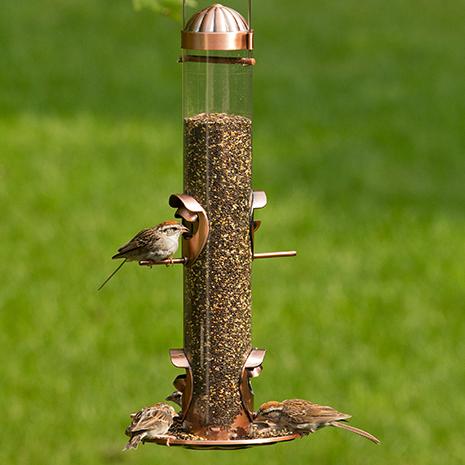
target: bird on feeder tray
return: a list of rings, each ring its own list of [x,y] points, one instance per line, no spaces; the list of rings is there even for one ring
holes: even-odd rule
[[[132,419],[131,424],[127,427],[125,434],[131,438],[123,450],[124,451],[133,448],[137,448],[140,442],[144,443],[147,439],[166,438],[166,444],[169,445],[169,440],[174,437],[167,434],[174,420],[177,415],[175,409],[171,406],[163,402],[159,402],[150,407],[144,408],[137,412],[130,415]]]
[[[170,401],[176,404],[181,407],[182,407],[182,401],[183,393],[179,391],[174,391],[164,400],[169,401]]]
[[[101,285],[98,290],[102,289],[105,285],[120,269],[127,261],[147,261],[155,263],[160,262],[170,257],[177,251],[179,238],[182,234],[186,233],[190,230],[183,225],[175,221],[166,221],[151,228],[142,230],[127,243],[118,249],[118,253],[113,256],[112,259],[118,259],[123,258],[124,260]]]
[[[254,418],[254,424],[259,426],[264,425],[271,428],[285,428],[302,436],[312,433],[321,428],[327,426],[331,426],[341,428],[347,430],[364,437],[377,444],[380,443],[379,439],[367,432],[344,423],[352,416],[337,411],[331,407],[323,406],[301,399],[292,399],[280,402],[274,401],[270,401],[261,405]]]
[[[169,395],[165,400],[173,402],[180,406],[182,409],[182,405],[183,393],[185,392],[186,386],[186,374],[181,374],[176,377],[173,382],[173,386],[174,386],[176,390]]]

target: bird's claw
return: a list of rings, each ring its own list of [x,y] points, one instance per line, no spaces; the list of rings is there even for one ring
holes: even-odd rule
[[[168,447],[172,446],[171,445],[171,441],[174,439],[176,439],[176,437],[171,435],[164,435],[159,437],[165,439],[165,445]]]

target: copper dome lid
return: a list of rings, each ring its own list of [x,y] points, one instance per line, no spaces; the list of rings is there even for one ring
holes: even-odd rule
[[[253,31],[251,30],[247,21],[242,15],[233,9],[219,4],[214,4],[193,15],[186,23],[182,32],[182,48],[186,49],[203,50],[251,50],[253,47]]]

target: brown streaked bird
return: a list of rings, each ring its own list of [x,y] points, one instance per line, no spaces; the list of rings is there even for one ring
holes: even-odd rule
[[[271,427],[276,427],[285,428],[302,436],[312,433],[321,428],[327,426],[331,426],[341,428],[352,432],[364,437],[377,444],[380,443],[379,439],[367,432],[344,423],[352,416],[337,411],[331,407],[319,405],[306,400],[298,399],[292,399],[280,402],[274,401],[270,401],[261,405],[255,416],[254,421],[255,424],[265,424]]]
[[[183,393],[180,391],[173,391],[169,396],[165,398],[166,401],[170,401],[176,404],[182,408],[182,401]]]
[[[97,290],[101,290],[105,285],[119,270],[127,261],[140,261],[145,260],[154,262],[159,262],[170,257],[177,251],[179,238],[184,233],[188,232],[190,229],[175,221],[166,221],[156,226],[141,231],[127,243],[118,249],[118,253],[113,256],[112,259],[118,259],[123,258],[124,260],[110,275]]]
[[[176,390],[169,395],[165,400],[173,402],[180,406],[182,409],[182,405],[183,393],[185,392],[187,380],[187,374],[180,374],[174,379],[173,384]]]
[[[130,415],[132,419],[131,424],[127,427],[125,434],[131,438],[123,450],[124,451],[133,448],[137,448],[140,442],[144,443],[146,439],[167,438],[167,445],[169,445],[169,440],[171,436],[167,435],[169,429],[173,423],[173,419],[177,416],[173,407],[163,402],[159,402],[150,407],[144,408],[137,412]]]

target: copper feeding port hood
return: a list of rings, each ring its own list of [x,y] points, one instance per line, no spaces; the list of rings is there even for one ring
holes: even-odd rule
[[[193,15],[185,24],[181,37],[181,45],[183,49],[202,50],[253,50],[253,31],[249,28],[249,23],[240,13],[228,7],[218,4],[214,4]],[[251,8],[249,3],[249,21]]]

